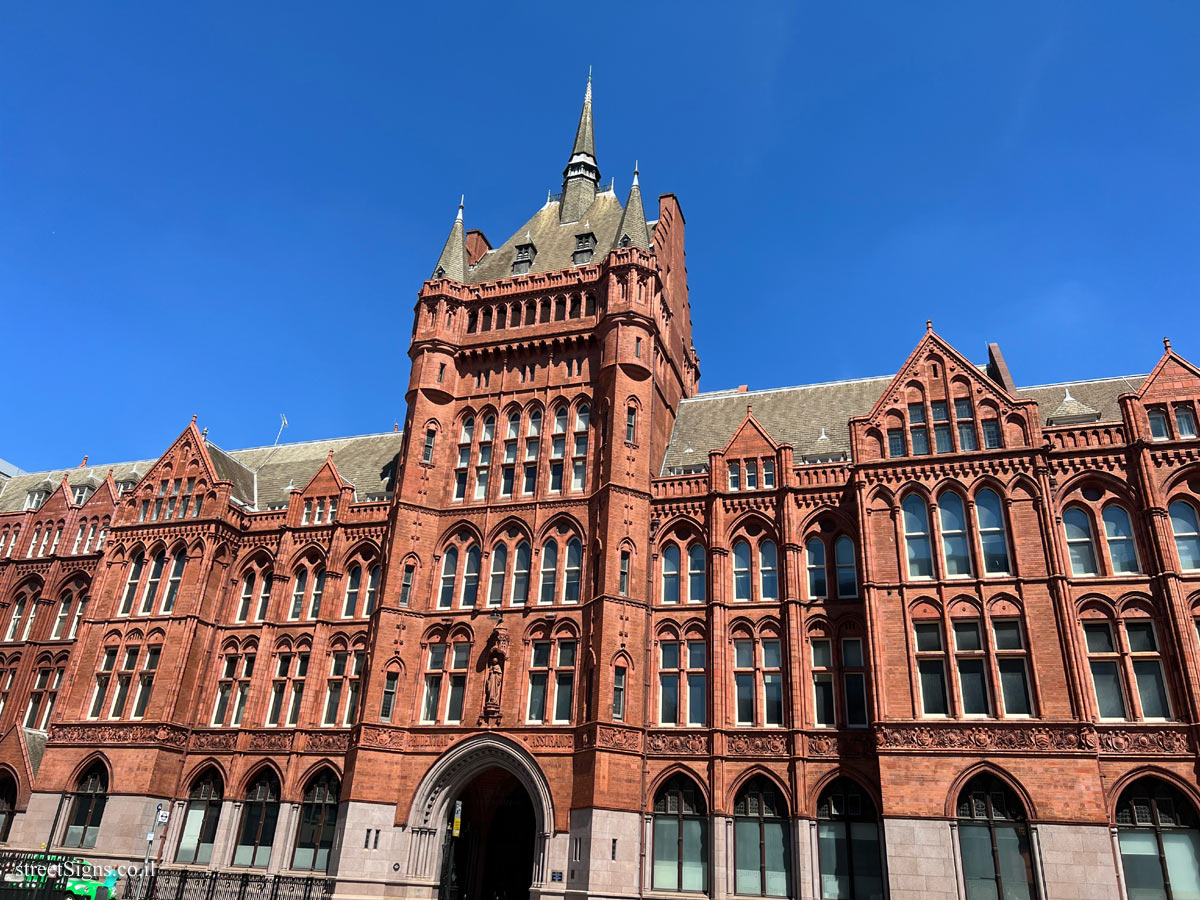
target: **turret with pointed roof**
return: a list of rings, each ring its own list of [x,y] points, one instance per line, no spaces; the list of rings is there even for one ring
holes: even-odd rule
[[[562,198],[559,210],[559,221],[563,223],[579,221],[591,206],[596,196],[600,177],[595,151],[593,118],[591,76],[589,72],[584,101],[570,159],[564,171]]]
[[[464,197],[460,199],[457,215],[433,273],[433,278],[447,278],[460,282],[466,282],[467,262],[467,254],[463,220]]]
[[[616,234],[614,247],[636,246],[644,250],[650,250],[650,239],[645,217],[638,177],[638,169],[635,162],[632,184]]]

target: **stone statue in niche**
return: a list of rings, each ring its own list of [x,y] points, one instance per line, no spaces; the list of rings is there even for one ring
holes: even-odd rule
[[[500,725],[502,721],[501,701],[503,688],[504,668],[508,653],[508,631],[500,622],[495,628],[488,642],[488,648],[484,655],[487,660],[487,672],[485,680],[484,702],[478,725],[490,727]]]

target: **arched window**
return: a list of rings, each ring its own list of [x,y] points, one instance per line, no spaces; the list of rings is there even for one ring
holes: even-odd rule
[[[535,409],[530,412],[527,431],[527,437],[536,437],[540,435],[542,419],[542,414],[540,409]]]
[[[469,416],[463,420],[460,438],[460,443],[469,444],[473,441],[474,427],[474,418]]]
[[[564,589],[563,602],[570,604],[578,603],[580,592],[581,562],[582,550],[581,541],[573,538],[567,545],[564,573]]]
[[[568,412],[566,406],[560,406],[555,413],[553,428],[553,434],[558,435],[565,434],[567,428],[568,416]]]
[[[969,577],[972,573],[963,502],[960,496],[952,491],[945,491],[939,499],[938,505],[944,563],[947,577]]]
[[[674,543],[665,545],[662,555],[662,603],[667,604],[678,604],[680,597],[680,554],[679,549]]]
[[[1188,571],[1200,570],[1200,524],[1195,507],[1190,503],[1180,499],[1170,504],[1169,514],[1181,568]]]
[[[909,578],[931,578],[933,574],[932,558],[927,508],[923,499],[914,492],[905,498],[902,505],[908,572]]]
[[[703,545],[696,543],[691,546],[688,553],[689,578],[688,595],[688,603],[703,603],[707,600],[706,581],[706,553]]]
[[[738,794],[735,803],[735,893],[745,895],[786,896],[789,892],[787,838],[788,824],[786,803],[775,785],[765,777],[757,776],[749,781]]]
[[[300,821],[292,864],[292,869],[326,871],[337,818],[340,787],[339,779],[327,768],[312,780],[305,792],[301,808]]]
[[[263,621],[266,617],[270,600],[270,594],[273,582],[273,575],[270,568],[261,574],[261,583],[259,593],[258,604],[255,615],[255,621]]]
[[[1071,507],[1063,512],[1063,524],[1072,571],[1075,576],[1098,574],[1097,559],[1090,517],[1081,507]]]
[[[242,590],[236,618],[236,622],[245,622],[248,616],[253,596],[254,582],[254,572],[246,572],[243,578]]]
[[[508,553],[506,544],[500,543],[494,547],[491,557],[491,572],[487,602],[488,606],[500,606],[502,603]]]
[[[766,540],[760,544],[759,553],[760,581],[761,593],[760,600],[774,600],[778,598],[777,550],[774,541]]]
[[[806,543],[806,563],[808,575],[809,599],[824,598],[827,593],[827,583],[825,545],[822,539],[818,537],[812,537]]]
[[[303,601],[307,586],[308,572],[306,568],[299,568],[295,575],[291,606],[289,612],[289,618],[294,620],[300,617],[303,606]]]
[[[822,900],[883,900],[884,894],[881,860],[881,844],[878,818],[873,800],[855,781],[839,776],[820,795],[817,808],[818,858]]]
[[[96,762],[86,771],[77,784],[72,799],[71,810],[63,844],[68,847],[89,848],[94,847],[106,804],[108,784],[107,771],[100,762]]]
[[[165,564],[166,556],[165,550],[161,550],[153,557],[150,573],[144,591],[139,611],[140,615],[147,615],[151,613],[161,580]]]
[[[438,606],[442,608],[451,608],[454,595],[458,561],[458,551],[456,547],[450,546],[444,551],[441,584]]]
[[[183,828],[176,856],[176,862],[204,864],[210,863],[221,810],[223,787],[221,778],[215,770],[209,769],[194,781],[186,808]]]
[[[356,564],[348,571],[344,602],[343,617],[352,618],[356,616],[358,599],[360,589],[362,570],[361,566]]]
[[[16,640],[21,628],[22,621],[24,617],[27,601],[26,595],[23,592],[17,599],[13,605],[8,628],[5,635],[5,641],[11,641]]]
[[[168,614],[172,612],[178,595],[187,558],[186,549],[180,546],[174,555],[168,581],[167,590],[162,605],[162,614]]]
[[[241,821],[232,865],[265,868],[269,863],[279,812],[280,783],[272,770],[265,769],[256,779],[248,789],[243,805]]]
[[[557,572],[557,560],[558,552],[557,543],[552,539],[546,541],[543,547],[541,557],[541,584],[538,602],[542,604],[552,604],[556,592]]]
[[[314,574],[314,580],[310,598],[309,609],[309,618],[315,619],[319,617],[326,578],[326,571],[322,568],[318,568]]]
[[[749,600],[751,595],[751,580],[750,567],[751,557],[749,544],[744,540],[738,540],[733,546],[733,566],[734,600]]]
[[[378,564],[371,567],[368,573],[367,586],[364,607],[364,615],[368,617],[372,615],[376,602],[381,568]]]
[[[835,541],[835,556],[838,597],[844,599],[856,597],[858,593],[856,573],[854,542],[844,534]]]
[[[1008,785],[993,775],[983,774],[972,779],[961,792],[957,806],[959,840],[967,898],[1002,898],[1016,900],[1035,900],[1039,895],[1034,878],[1026,814],[1020,800]]]
[[[511,603],[515,605],[523,605],[527,603],[529,590],[531,559],[531,548],[527,542],[523,541],[518,544],[515,554]]]
[[[1003,512],[999,496],[991,489],[985,489],[976,494],[976,517],[979,530],[984,574],[1007,574],[1011,571],[1009,562]]]
[[[478,545],[472,544],[467,550],[464,572],[464,582],[460,604],[464,608],[474,608],[477,603],[481,564],[481,551]]]
[[[1126,574],[1139,572],[1139,564],[1129,514],[1121,505],[1109,504],[1104,508],[1102,516],[1113,574]]]
[[[677,775],[669,779],[657,793],[654,802],[653,831],[653,867],[652,886],[654,890],[683,891],[707,891],[708,823],[705,801],[698,787],[687,776]]]
[[[134,557],[131,563],[120,608],[120,615],[128,615],[131,611],[133,602],[144,565],[144,555],[139,551]]]
[[[578,432],[585,431],[588,429],[590,421],[590,407],[586,404],[582,404],[577,408],[576,419],[576,426],[575,430]]]
[[[1116,822],[1127,896],[1133,900],[1190,900],[1200,897],[1200,826],[1194,806],[1179,790],[1156,778],[1146,777],[1135,782],[1122,793],[1116,809]]]

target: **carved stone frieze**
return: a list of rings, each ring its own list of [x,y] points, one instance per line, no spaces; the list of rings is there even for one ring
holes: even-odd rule
[[[78,725],[51,725],[48,737],[48,743],[73,744],[128,744],[157,745],[180,749],[187,745],[188,733],[186,729],[175,725],[133,724],[113,724],[95,725],[82,724]]]
[[[657,731],[648,733],[646,740],[647,753],[676,756],[681,755],[707,755],[710,751],[710,742],[707,734],[688,732]]]
[[[191,750],[234,750],[237,746],[238,731],[228,730],[230,731],[197,731],[192,733],[191,740]]]
[[[248,750],[271,751],[285,751],[290,750],[292,743],[292,734],[286,731],[268,730],[249,732],[246,743]]]
[[[734,733],[729,735],[727,739],[727,746],[730,753],[741,756],[774,756],[785,755],[788,751],[788,742],[785,734]]]
[[[345,731],[310,731],[305,734],[304,746],[306,750],[321,752],[343,752],[347,750],[349,745],[349,733]]]
[[[902,750],[1013,751],[1037,750],[1067,752],[1094,752],[1097,748],[1096,731],[1091,725],[1074,723],[1058,724],[1022,723],[1005,722],[995,724],[966,726],[960,723],[895,725],[881,725],[876,732],[876,746],[882,751]]]

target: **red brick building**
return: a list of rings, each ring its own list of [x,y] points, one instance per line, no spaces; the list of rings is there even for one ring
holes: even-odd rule
[[[994,344],[979,366],[928,329],[893,376],[771,390],[698,393],[680,203],[666,193],[648,222],[636,176],[624,203],[599,178],[589,89],[561,189],[498,247],[458,217],[414,310],[405,428],[396,433],[224,452],[193,422],[154,460],[8,476],[0,497],[0,842],[114,861],[140,860],[157,806],[169,812],[150,849],[167,871],[329,875],[339,897],[495,897],[774,896],[813,898],[1200,898],[1197,750],[1200,590],[1200,370],[1167,348],[1150,374],[1019,388]]]

